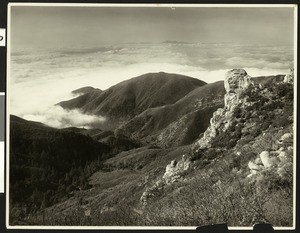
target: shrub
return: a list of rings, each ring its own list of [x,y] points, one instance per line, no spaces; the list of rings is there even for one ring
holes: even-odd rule
[[[287,225],[291,224],[291,221],[286,221],[286,218],[281,216],[280,212],[276,212],[277,216],[273,216],[269,208],[270,192],[258,192],[254,185],[240,179],[240,177],[228,174],[226,169],[222,172],[213,174],[207,177],[203,176],[185,186],[180,193],[175,193],[171,192],[163,198],[145,208],[145,212],[143,214],[144,220],[143,224],[148,225],[160,225],[164,226],[169,225],[185,226],[190,225],[206,225],[216,223],[226,222],[232,226],[249,226],[258,222],[267,222],[277,226]],[[269,220],[270,215],[272,220],[276,219],[277,223]],[[285,209],[291,211],[291,205]],[[219,183],[214,181],[219,179]],[[275,204],[280,206],[280,202]],[[282,195],[277,195],[282,198]]]
[[[289,100],[292,100],[293,98],[293,85],[288,83],[280,83],[280,84],[276,86],[275,91],[276,94],[280,97],[285,97]]]
[[[281,116],[277,116],[276,118],[277,119],[273,121],[272,126],[277,128],[284,127],[292,123],[290,119],[289,120],[288,116],[284,115],[279,115]]]

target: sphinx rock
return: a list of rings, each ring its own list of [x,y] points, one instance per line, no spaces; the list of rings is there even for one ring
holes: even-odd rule
[[[241,93],[250,86],[254,85],[252,80],[245,70],[241,69],[235,69],[228,71],[225,75],[224,85],[226,92],[224,97],[225,107],[217,109],[214,113],[210,121],[210,125],[204,133],[202,137],[193,145],[193,149],[197,151],[201,149],[211,147],[210,142],[221,132],[225,132],[232,124],[232,118],[235,108],[242,105],[246,105],[245,100],[241,98]]]
[[[242,69],[235,69],[228,71],[225,75],[224,85],[226,92],[225,97],[224,95],[225,108],[229,110],[231,110],[235,107],[240,103],[242,103],[242,101],[240,98],[240,94],[246,89],[253,84],[252,78],[248,75],[246,71]]]
[[[229,71],[225,74],[224,86],[226,91],[226,92],[231,93],[229,92],[238,93],[246,89],[251,85],[253,84],[252,78],[250,77],[244,69],[234,69]]]

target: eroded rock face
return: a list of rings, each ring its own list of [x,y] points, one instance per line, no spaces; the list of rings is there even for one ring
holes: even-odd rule
[[[242,102],[240,98],[240,94],[246,89],[253,84],[252,78],[247,74],[245,70],[241,69],[235,69],[228,71],[225,75],[224,85],[226,92],[226,93],[224,97],[225,104],[225,108],[229,110],[233,110],[238,104]]]
[[[176,160],[172,160],[171,163],[166,166],[166,169],[164,174],[162,178],[158,180],[155,184],[145,190],[142,195],[140,199],[141,204],[145,206],[151,198],[157,197],[164,187],[165,185],[169,185],[173,183],[178,181],[182,181],[184,176],[184,172],[188,170],[192,167],[192,163],[189,158],[185,155],[183,155],[181,160],[177,162]]]
[[[219,108],[214,112],[212,117],[210,121],[210,125],[204,133],[202,138],[195,144],[195,148],[207,148],[211,147],[210,143],[212,139],[214,139],[220,132],[224,131],[229,128],[232,122],[232,112],[228,111],[225,110],[227,109]]]
[[[182,159],[178,162],[174,160],[169,164],[167,165],[166,170],[163,176],[163,180],[167,183],[165,184],[170,184],[175,182],[179,180],[182,176],[184,171],[186,171],[190,168],[191,164],[191,161],[185,156],[187,155],[183,155]]]
[[[284,78],[283,82],[286,83],[293,83],[294,77],[294,70],[292,67],[289,72]]]
[[[225,107],[221,108],[214,112],[213,116],[210,121],[210,125],[201,138],[194,145],[193,149],[197,151],[197,150],[205,148],[209,148],[211,140],[217,136],[220,132],[224,132],[231,126],[232,122],[232,118],[233,112],[235,108],[242,104],[246,104],[244,100],[240,97],[244,90],[248,88],[249,86],[254,85],[252,79],[245,70],[241,69],[234,69],[229,71],[225,75],[224,85],[225,87],[226,93],[224,97]]]
[[[235,69],[228,71],[225,75],[224,85],[226,92],[231,93],[231,92],[234,93],[238,94],[240,92],[244,90],[248,87],[253,84],[252,79],[247,73],[244,69]]]

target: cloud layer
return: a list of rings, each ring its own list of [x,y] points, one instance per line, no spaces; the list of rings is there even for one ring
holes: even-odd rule
[[[94,122],[104,124],[105,118],[85,115],[77,111],[66,111],[53,105],[61,101],[72,98],[71,91],[84,86],[93,86],[103,90],[122,81],[145,73],[161,71],[186,75],[211,83],[223,79],[226,71],[233,68],[245,68],[250,76],[282,74],[286,73],[289,67],[293,67],[293,48],[286,46],[259,46],[228,44],[125,44],[117,46],[110,46],[95,48],[81,48],[71,50],[49,51],[44,50],[34,51],[16,51],[12,53],[10,85],[10,113],[32,120],[36,120],[55,127],[66,127],[70,126],[87,127]]]

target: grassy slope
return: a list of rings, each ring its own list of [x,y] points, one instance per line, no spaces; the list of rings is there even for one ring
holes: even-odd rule
[[[223,98],[225,91],[223,86],[223,82],[215,82],[217,83],[207,84],[195,89],[173,104],[164,105],[160,107],[150,108],[135,117],[120,127],[116,132],[138,139],[143,139],[145,142],[157,144],[163,146],[175,146],[188,144],[192,142],[208,127],[210,118],[215,110],[220,107],[223,107]],[[162,140],[157,139],[159,135]]]
[[[174,74],[169,74],[161,72],[159,73],[151,73],[127,80],[120,83],[104,91],[97,90],[68,101],[60,102],[59,105],[67,109],[79,108],[85,112],[94,114],[107,116],[113,118],[127,118],[140,113],[146,109],[167,104],[172,104],[194,89],[205,84],[203,81],[186,76]]]

